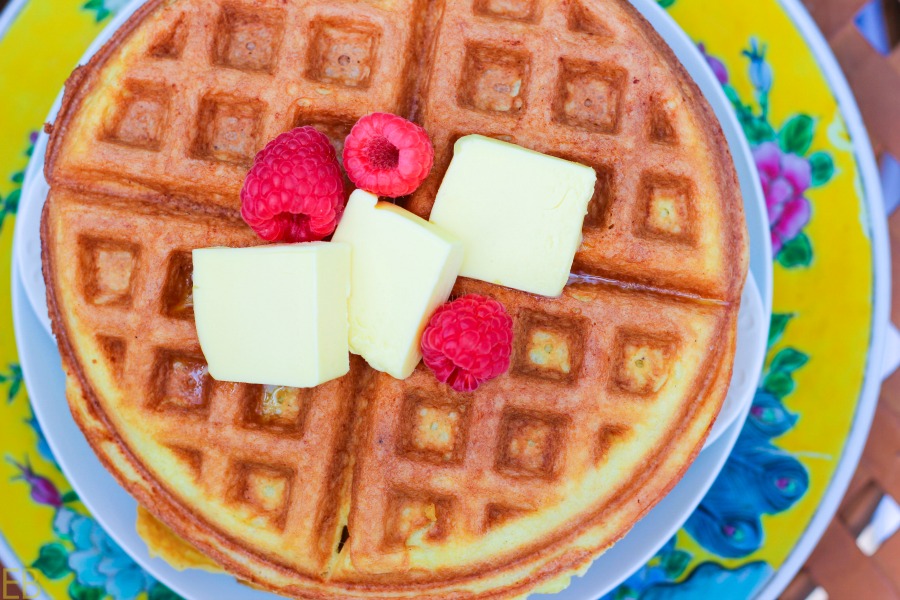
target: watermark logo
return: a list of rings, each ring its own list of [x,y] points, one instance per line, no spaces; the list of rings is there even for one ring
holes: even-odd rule
[[[2,600],[29,600],[38,598],[40,595],[40,590],[38,586],[36,577],[37,573],[36,569],[24,568],[20,569],[3,567],[0,571],[2,572]]]

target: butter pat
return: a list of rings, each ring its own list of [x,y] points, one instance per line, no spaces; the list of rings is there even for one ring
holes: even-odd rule
[[[348,324],[348,303],[350,279],[350,246],[343,244],[314,242],[310,243],[269,245],[249,248],[209,248],[193,250],[193,293],[195,320],[200,343],[211,375],[217,380],[298,387],[312,387],[345,374],[349,371]]]
[[[362,356],[374,368],[400,379],[408,378],[421,358],[419,347],[423,330],[434,310],[447,300],[458,274],[463,254],[462,245],[453,237],[436,226],[393,204],[378,201],[376,196],[357,189],[351,196],[332,240],[352,246],[351,291],[349,306],[349,343],[351,352]]]
[[[508,143],[477,135],[461,137],[455,144],[453,158],[438,192],[429,220],[461,239],[466,250],[460,275],[546,296],[559,297],[567,281],[576,252],[581,243],[581,231],[588,204],[594,192],[596,174],[590,167],[539,153]]]

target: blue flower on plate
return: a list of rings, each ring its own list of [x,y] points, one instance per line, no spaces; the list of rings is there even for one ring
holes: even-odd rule
[[[751,49],[743,51],[743,55],[750,59],[749,75],[752,84],[760,94],[767,94],[770,90],[772,86],[774,77],[772,68],[765,60],[766,49],[766,44],[760,45],[756,38],[751,38]]]
[[[155,580],[141,569],[108,535],[95,520],[64,507],[57,512],[53,528],[62,536],[71,540],[75,548],[68,556],[68,565],[75,574],[79,585],[101,588],[115,600],[132,600],[155,585]]]
[[[646,590],[640,596],[640,600],[672,600],[706,598],[751,598],[762,583],[774,573],[772,567],[760,561],[743,565],[732,570],[711,562],[705,562],[696,567],[686,579],[679,583],[662,583]]]
[[[698,507],[685,524],[685,529],[706,549],[722,557],[739,558],[747,556],[760,548],[763,541],[762,514],[776,514],[786,510],[804,495],[809,486],[809,476],[804,466],[793,456],[771,443],[772,439],[786,433],[797,421],[797,416],[788,411],[781,400],[775,395],[760,389],[756,394],[746,423],[722,471]]]

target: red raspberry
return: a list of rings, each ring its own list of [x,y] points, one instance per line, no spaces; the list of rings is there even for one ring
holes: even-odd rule
[[[248,225],[263,239],[273,242],[297,242],[321,240],[333,232],[343,211],[346,200],[340,167],[334,149],[326,136],[309,126],[303,126],[281,134],[267,144],[256,156],[241,191],[241,215]]]
[[[431,369],[439,381],[448,383],[455,391],[473,392],[481,383],[499,376],[509,368],[513,334],[511,318],[499,301],[476,294],[469,294],[439,306],[430,319],[421,339],[421,349],[425,365]]]
[[[343,163],[349,178],[357,187],[377,195],[394,198],[410,194],[421,184],[432,168],[434,152],[430,139],[423,128],[401,117],[386,113],[373,113],[359,119],[346,139],[343,151]]]

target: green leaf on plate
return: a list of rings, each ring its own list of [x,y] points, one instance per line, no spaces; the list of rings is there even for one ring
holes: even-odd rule
[[[8,196],[4,203],[4,211],[8,214],[16,214],[21,194],[21,189],[14,189]]]
[[[806,364],[809,359],[808,355],[792,348],[785,348],[776,354],[771,362],[770,371],[781,371],[791,373]]]
[[[22,379],[14,379],[11,384],[8,390],[7,398],[7,402],[12,402],[15,398],[20,390],[22,385]]]
[[[42,546],[39,550],[39,557],[30,565],[50,579],[57,579],[61,578],[70,572],[68,561],[68,553],[65,547],[58,543],[50,543]]]
[[[668,8],[674,4],[676,0],[657,0],[658,4],[663,8]]]
[[[739,95],[733,86],[727,83],[723,85],[723,90],[726,96],[731,103],[741,108],[743,105]]]
[[[779,263],[785,268],[806,267],[810,265],[813,257],[812,247],[808,238],[804,233],[801,233],[783,245],[776,258]]]
[[[106,590],[100,587],[90,587],[84,586],[78,582],[76,577],[70,584],[68,590],[69,595],[72,600],[101,600],[106,597]]]
[[[613,600],[630,600],[635,599],[639,596],[636,591],[630,587],[626,585],[622,585],[618,587],[613,595]]]
[[[156,582],[154,586],[148,591],[147,598],[149,600],[182,600],[182,597],[164,585],[158,582]]]
[[[794,313],[773,313],[771,320],[768,338],[767,347],[771,347],[780,340],[789,321],[795,316]]]
[[[755,117],[746,121],[743,125],[744,131],[749,143],[753,146],[761,144],[765,142],[774,140],[776,136],[774,129],[765,119]]]
[[[816,187],[826,184],[833,177],[835,170],[834,162],[830,155],[826,152],[819,151],[812,154],[809,158],[811,169],[811,186]]]
[[[24,178],[24,171],[21,171],[14,173],[11,178],[11,181],[14,183],[20,184],[23,182]]]
[[[74,502],[79,500],[77,493],[73,490],[71,490],[62,495],[61,500],[63,503],[67,503]]]
[[[801,114],[793,117],[782,127],[778,134],[779,145],[784,152],[789,152],[801,156],[805,154],[811,145],[813,137],[815,124],[813,119],[807,115]]]
[[[767,392],[781,399],[782,399],[793,391],[795,385],[790,374],[783,371],[771,371],[764,378],[762,388]]]
[[[95,19],[97,23],[105,19],[111,12],[105,7],[104,0],[88,0],[82,7],[82,8],[95,11]]]
[[[682,550],[674,550],[664,556],[662,564],[666,577],[671,580],[676,579],[681,576],[687,567],[691,559],[691,554]]]

